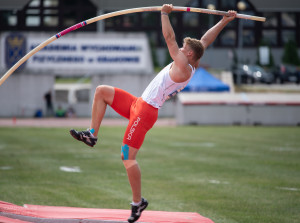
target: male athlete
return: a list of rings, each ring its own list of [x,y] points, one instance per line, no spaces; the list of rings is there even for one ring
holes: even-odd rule
[[[165,101],[176,94],[184,88],[192,77],[206,48],[213,42],[224,27],[237,16],[235,11],[229,11],[230,16],[224,16],[215,26],[208,30],[200,40],[189,38],[184,38],[183,47],[179,48],[176,42],[175,35],[169,19],[168,14],[172,12],[173,4],[164,4],[161,10],[161,14],[162,30],[170,55],[174,61],[164,68],[152,81],[145,90],[141,97],[136,97],[123,90],[110,86],[102,85],[98,86],[95,92],[92,109],[92,115],[90,128],[86,131],[82,131],[70,130],[70,134],[76,139],[83,142],[89,146],[93,147],[97,141],[97,137],[101,122],[105,113],[107,105],[111,107],[122,116],[130,120],[125,133],[121,149],[121,155],[128,177],[132,192],[132,213],[128,220],[130,223],[138,220],[143,210],[148,206],[148,201],[141,196],[141,174],[139,166],[136,160],[136,156],[144,140],[146,134],[152,127],[157,119],[158,111],[162,106]]]

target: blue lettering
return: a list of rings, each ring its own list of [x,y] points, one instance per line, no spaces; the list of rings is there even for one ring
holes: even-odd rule
[[[104,51],[125,51],[123,52],[130,51],[140,51],[141,49],[141,47],[139,47],[131,45],[127,46],[115,45],[82,45],[81,48],[82,51],[97,51],[95,52]]]
[[[139,57],[111,57],[101,56],[103,57],[98,57],[97,60],[99,63],[138,63],[140,61]]]
[[[62,63],[66,62],[71,63],[83,63],[84,61],[84,57],[66,56],[34,56],[33,59],[33,61],[41,63]]]
[[[50,45],[46,46],[41,50],[44,51],[76,51],[77,49],[76,45],[63,45],[57,44],[55,45]],[[31,45],[30,48],[31,50],[37,47],[37,45]]]

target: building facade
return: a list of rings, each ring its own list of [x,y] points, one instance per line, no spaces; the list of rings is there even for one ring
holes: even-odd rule
[[[239,59],[243,62],[253,63],[257,61],[257,48],[261,45],[266,45],[271,47],[274,59],[276,64],[281,64],[282,52],[283,47],[290,41],[294,41],[299,49],[300,43],[300,5],[299,1],[291,0],[279,3],[275,3],[271,1],[243,0],[187,0],[185,1],[174,1],[174,6],[176,3],[191,7],[204,8],[211,8],[225,11],[232,9],[244,14],[262,16],[267,18],[266,22],[264,23],[247,20],[237,19],[227,26],[213,44],[212,50],[208,51],[202,62],[207,66],[228,69],[232,63],[233,55],[237,53]],[[67,28],[79,22],[96,16],[102,14],[131,7],[147,6],[152,4],[163,3],[162,1],[138,1],[128,1],[124,2],[117,0],[106,2],[102,0],[30,0],[24,5],[19,2],[23,7],[16,9],[16,4],[11,8],[2,6],[0,9],[0,32],[7,31],[22,31],[47,32],[51,31],[56,32]],[[160,17],[159,12],[144,12],[124,15],[101,21],[82,28],[77,32],[146,32],[152,47],[156,50],[153,62],[155,66],[162,66],[170,61],[165,52],[166,46],[161,32]],[[214,24],[220,19],[220,17],[206,14],[196,13],[172,13],[170,16],[179,44],[185,36],[199,38]],[[239,7],[241,2],[244,7]]]

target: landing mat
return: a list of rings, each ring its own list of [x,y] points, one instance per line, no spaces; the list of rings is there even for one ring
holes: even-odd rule
[[[38,223],[120,223],[127,222],[127,219],[130,215],[130,210],[112,209],[81,208],[75,207],[46,206],[24,204],[24,206],[20,206],[6,202],[0,201],[0,222],[11,223],[37,222]],[[149,211],[145,210],[138,222],[145,223],[213,223],[213,221],[200,215],[200,214],[192,212],[176,212],[154,211]]]

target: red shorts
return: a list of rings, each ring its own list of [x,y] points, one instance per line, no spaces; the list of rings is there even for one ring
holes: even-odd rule
[[[152,106],[145,102],[142,98],[138,98],[123,90],[118,88],[113,88],[115,89],[115,93],[112,105],[111,106],[115,111],[125,118],[130,119],[123,139],[123,143],[134,148],[139,149],[143,143],[146,134],[153,126],[157,120],[158,114],[158,109]]]

